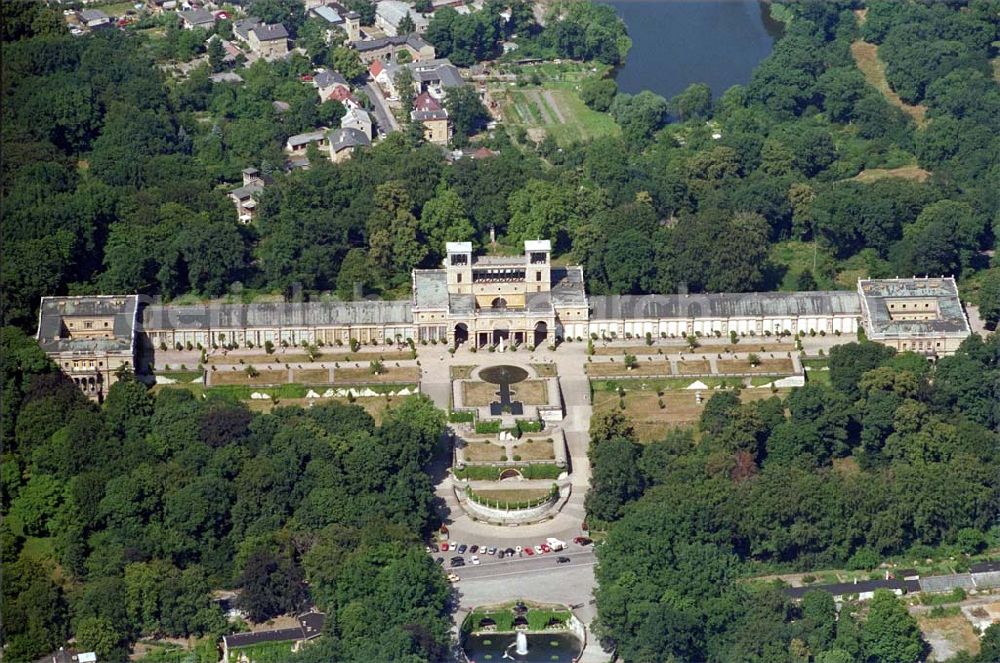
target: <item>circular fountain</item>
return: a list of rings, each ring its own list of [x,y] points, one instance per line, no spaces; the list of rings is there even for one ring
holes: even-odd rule
[[[528,371],[521,367],[508,365],[501,365],[484,368],[479,371],[479,378],[488,383],[500,385],[508,385],[517,383],[523,381],[529,377]]]

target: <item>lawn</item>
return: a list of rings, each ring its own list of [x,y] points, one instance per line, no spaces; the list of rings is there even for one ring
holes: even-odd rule
[[[462,387],[463,405],[467,407],[478,407],[487,405],[498,400],[497,393],[499,389],[498,385],[480,381],[468,381],[462,383]]]
[[[544,499],[552,492],[548,489],[484,489],[474,492],[478,497],[493,502],[524,502]]]
[[[866,169],[853,178],[858,181],[866,183],[888,178],[896,178],[923,183],[930,177],[931,173],[914,164],[893,168],[872,168]]]
[[[209,384],[213,386],[232,385],[275,385],[288,383],[288,370],[257,370],[257,375],[253,378],[247,373],[244,367],[234,366],[229,370],[208,371],[206,375]]]
[[[550,440],[529,440],[531,439],[516,444],[512,452],[523,461],[550,460],[554,460],[554,443]]]
[[[626,354],[630,354],[638,356],[663,354],[663,349],[657,347],[645,345],[639,346],[630,346],[620,347],[612,346],[594,347],[594,355],[599,356],[617,356]],[[677,347],[673,351],[677,352]]]
[[[662,439],[665,431],[671,428],[692,426],[697,423],[705,404],[714,392],[710,389],[701,391],[702,403],[697,403],[695,390],[684,390],[664,391],[662,397],[658,396],[655,389],[645,390],[627,389],[623,399],[612,391],[595,391],[593,398],[594,415],[612,411],[620,411],[620,401],[624,399],[625,407],[624,414],[633,426],[640,442],[648,442]],[[741,389],[740,398],[743,403],[766,399],[776,395],[784,397],[789,390],[781,389],[776,393],[769,389]]]
[[[279,365],[308,363],[312,361],[307,354],[299,352],[287,352],[283,353],[279,351],[273,354],[263,352],[251,354],[214,354],[207,357],[207,364],[232,364],[240,361],[246,364],[274,364]],[[410,352],[392,351],[378,352],[369,350],[352,353],[339,352],[334,354],[329,348],[320,348],[315,361],[320,362],[368,362],[376,358],[386,362],[391,361],[409,360],[413,357]]]
[[[482,442],[477,441],[468,443],[464,448],[464,453],[465,457],[468,462],[492,462],[506,460],[505,455],[505,449],[488,441]]]
[[[557,377],[558,373],[557,368],[555,364],[546,363],[544,364],[531,364],[530,367],[535,370],[536,374],[540,377]]]
[[[547,383],[542,380],[527,380],[510,386],[513,392],[512,399],[530,405],[544,405],[548,403],[548,394]]]
[[[710,363],[706,360],[686,360],[678,362],[678,373],[682,375],[705,375],[710,374]]]
[[[834,276],[836,272],[836,261],[827,251],[810,243],[793,240],[788,240],[772,245],[770,252],[770,261],[781,268],[783,272],[779,288],[783,291],[796,291],[801,290],[798,284],[798,280],[801,274],[807,270],[812,272],[817,285],[821,289],[832,289],[836,287]]]
[[[595,362],[586,364],[585,368],[587,375],[596,377],[609,376],[633,376],[637,377],[646,376],[662,376],[671,374],[671,368],[670,363],[664,360],[651,362],[640,361],[634,369],[628,370],[622,361],[608,362]],[[706,366],[707,373],[707,361]]]
[[[913,118],[919,128],[925,124],[927,107],[923,105],[911,105],[906,103],[891,88],[885,76],[885,65],[878,56],[877,45],[859,40],[852,43],[850,49],[856,63],[868,83],[880,91],[891,104],[899,108]]]
[[[766,359],[762,358],[756,366],[752,366],[748,360],[744,359],[723,359],[717,361],[717,366],[720,373],[750,373],[761,374],[765,373],[790,375],[794,373],[794,368],[791,359]]]
[[[450,376],[452,380],[470,379],[472,374],[476,367],[474,366],[452,366],[450,369]]]
[[[416,367],[387,367],[383,367],[383,372],[377,375],[372,373],[369,368],[339,368],[334,370],[335,382],[339,384],[362,384],[371,382],[376,383],[414,383],[420,380],[420,369]]]

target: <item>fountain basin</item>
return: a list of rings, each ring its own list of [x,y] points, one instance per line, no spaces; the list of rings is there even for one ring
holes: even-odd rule
[[[581,654],[583,644],[576,635],[567,631],[536,633],[490,633],[466,636],[463,642],[463,649],[467,658],[470,663],[501,663],[512,660],[521,663],[571,663]],[[527,650],[524,654],[517,653],[518,636],[523,636]]]

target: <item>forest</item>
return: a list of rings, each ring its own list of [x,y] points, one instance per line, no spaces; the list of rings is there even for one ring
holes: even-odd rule
[[[428,400],[416,396],[393,405],[379,427],[359,405],[329,403],[307,410],[284,406],[267,415],[250,412],[244,404],[215,394],[200,400],[184,389],[164,389],[155,395],[129,375],[112,387],[103,408],[91,403],[48,360],[31,338],[8,326],[2,333],[5,453],[0,472],[4,517],[0,530],[4,570],[2,614],[6,661],[30,661],[60,647],[71,634],[83,650],[95,650],[102,661],[127,661],[128,646],[141,638],[205,636],[199,643],[197,660],[215,663],[217,637],[232,630],[210,592],[223,587],[241,588],[239,606],[256,622],[314,605],[328,615],[326,637],[299,658],[304,661],[440,661],[450,644],[449,585],[432,558],[424,553],[423,538],[436,523],[432,510],[433,486],[427,469],[443,429],[444,415]]]
[[[790,604],[773,584],[747,582],[746,577],[791,570],[808,571],[835,568],[874,570],[884,559],[910,560],[943,555],[958,558],[1000,545],[1000,337],[994,333],[987,341],[971,336],[956,354],[930,366],[925,358],[865,341],[834,347],[829,356],[829,385],[811,382],[782,401],[777,398],[743,404],[732,390],[714,394],[707,403],[696,430],[669,430],[660,441],[639,445],[626,418],[616,412],[596,419],[591,426],[592,483],[586,506],[592,527],[608,529],[606,542],[598,549],[598,630],[627,661],[714,661],[851,663],[915,663],[926,651],[915,622],[890,593],[870,604],[866,617],[845,608],[837,618],[830,594],[809,593],[801,605]],[[1000,626],[989,629],[980,655],[950,660],[987,663],[1000,653]]]
[[[402,296],[412,268],[436,265],[442,240],[470,240],[487,249],[491,229],[503,250],[527,237],[552,237],[561,260],[582,263],[591,293],[851,288],[855,275],[955,274],[969,300],[981,303],[988,322],[1000,318],[1000,272],[989,262],[998,223],[1000,93],[989,75],[997,32],[994,1],[975,0],[967,4],[871,2],[860,26],[854,2],[794,3],[788,29],[746,85],[726,90],[715,101],[706,86],[696,85],[670,101],[651,93],[617,94],[610,78],[583,84],[581,97],[615,117],[622,135],[557,149],[551,140],[519,142],[499,129],[476,139],[499,152],[495,158],[446,163],[440,151],[408,132],[392,135],[369,152],[339,167],[321,161],[309,170],[283,174],[281,146],[287,136],[337,119],[339,104],[323,103],[298,79],[312,64],[306,56],[239,69],[244,84],[211,83],[208,64],[181,78],[163,75],[164,44],[139,30],[72,38],[38,6],[4,25],[3,282],[4,320],[30,330],[41,294],[136,291],[171,298],[300,291],[304,297],[351,296],[344,284],[363,278],[366,295]],[[850,43],[861,38],[879,44],[888,79],[907,101],[927,107],[922,127],[867,83],[851,56]],[[259,223],[241,227],[224,195],[248,165],[277,177],[263,195]],[[627,52],[622,26],[602,9],[574,3],[559,31],[587,21]],[[492,47],[453,43],[465,30],[445,11],[430,36],[444,52],[471,48],[475,59],[493,55]],[[513,15],[525,40],[558,53],[561,37],[532,23],[520,5]],[[902,166],[928,172],[926,180],[864,176]],[[913,31],[936,35],[935,50],[905,48]],[[343,49],[333,48],[311,59],[352,66]],[[594,51],[570,55],[615,61]],[[274,100],[286,101],[288,111],[276,111]]]

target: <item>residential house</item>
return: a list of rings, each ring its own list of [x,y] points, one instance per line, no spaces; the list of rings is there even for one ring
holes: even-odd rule
[[[386,35],[393,36],[400,35],[399,24],[409,15],[415,26],[415,32],[422,34],[427,29],[429,22],[427,18],[413,10],[413,6],[399,0],[381,0],[376,3],[375,14],[375,26],[382,30]]]
[[[197,8],[189,10],[177,12],[182,22],[184,28],[190,30],[197,28],[204,29],[211,29],[215,24],[215,16],[210,12],[201,8]]]
[[[222,648],[223,652],[222,661],[249,661],[247,657],[241,654],[239,650],[267,643],[288,643],[289,653],[300,651],[303,644],[321,635],[326,616],[322,613],[314,611],[298,615],[298,625],[294,627],[245,633],[239,633],[223,636],[222,641]]]
[[[351,158],[355,150],[363,147],[367,147],[371,145],[371,139],[361,131],[355,128],[343,128],[343,127],[333,132],[329,135],[329,143],[330,157],[334,163],[341,163]]]
[[[403,51],[408,52],[413,62],[432,60],[436,54],[434,47],[416,34],[408,35],[392,36],[362,41],[352,41],[350,47],[357,51],[362,62],[369,64],[375,60],[396,61],[396,54]]]
[[[83,9],[85,10],[79,11],[77,15],[81,24],[90,29],[100,29],[112,26],[111,18],[101,10],[93,9]]]
[[[373,124],[371,116],[368,112],[360,108],[350,108],[341,119],[341,128],[352,128],[361,131],[370,139],[373,137]]]
[[[417,96],[414,102],[414,108],[411,114],[412,121],[417,122],[423,125],[425,139],[432,144],[446,145],[451,137],[448,112],[443,107],[440,102],[426,91]]]
[[[395,81],[400,71],[405,68],[412,73],[414,94],[418,95],[426,92],[439,101],[445,99],[448,89],[466,84],[456,67],[447,59],[437,59],[421,62],[415,62],[402,65],[390,62],[374,61],[369,68],[369,75],[390,98],[397,98],[400,91],[396,89]]]
[[[312,131],[291,136],[286,140],[285,152],[293,155],[304,154],[310,144],[315,144],[320,148],[325,148],[327,144],[327,128],[323,128]]]
[[[242,170],[243,185],[231,191],[228,196],[235,203],[239,221],[244,224],[252,222],[256,218],[257,198],[260,192],[269,184],[273,182],[272,178],[253,167]]]
[[[422,62],[415,62],[407,65],[413,76],[416,93],[428,92],[439,101],[445,97],[448,89],[466,85],[458,69],[446,58]]]
[[[268,25],[253,17],[235,21],[233,28],[235,38],[247,44],[252,51],[266,60],[270,60],[285,57],[288,53],[288,32],[282,24]]]
[[[398,98],[398,94],[395,83],[395,76],[399,70],[398,66],[392,63],[384,63],[379,60],[375,60],[369,67],[369,74],[373,80],[389,98]]]
[[[337,72],[323,69],[313,76],[313,85],[317,88],[321,102],[327,101],[331,93],[338,88],[342,88],[348,92],[350,91],[348,82],[342,75]]]
[[[351,93],[349,88],[341,87],[336,87],[326,98],[324,101],[332,101],[341,103],[346,109],[361,108],[361,104]]]

